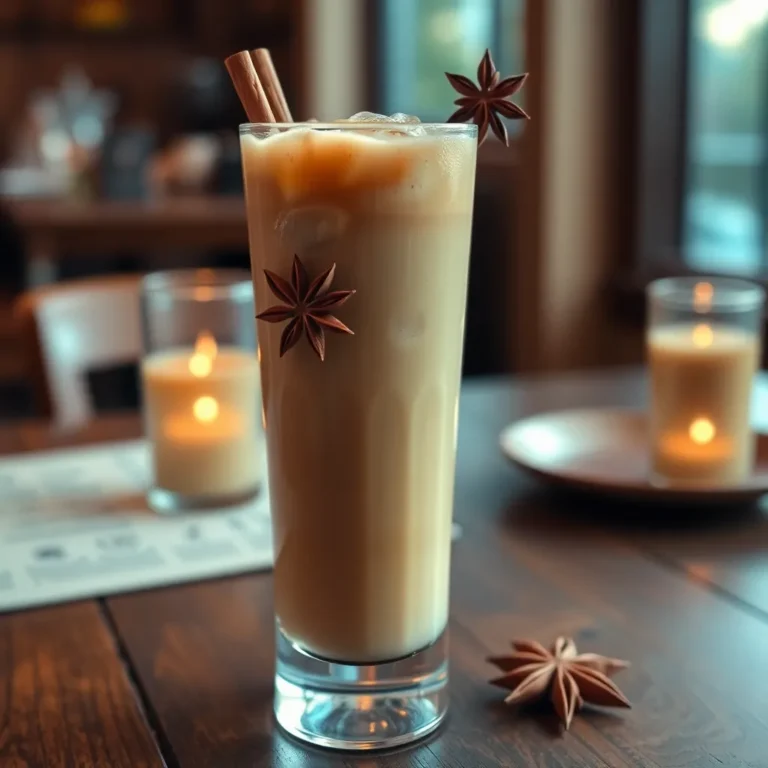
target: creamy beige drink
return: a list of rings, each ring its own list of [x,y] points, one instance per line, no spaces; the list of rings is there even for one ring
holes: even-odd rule
[[[341,131],[300,127],[262,137],[243,134],[242,147],[257,312],[280,303],[266,283],[265,268],[289,280],[294,254],[299,254],[311,280],[336,263],[332,289],[357,291],[335,314],[355,335],[328,334],[324,362],[303,338],[281,357],[279,347],[285,324],[258,323],[275,542],[275,608],[283,632],[308,651],[325,658],[361,664],[398,658],[425,648],[439,637],[447,623],[451,522],[459,387],[475,173],[476,140],[464,126],[405,128],[401,131],[357,130],[346,124]]]
[[[753,379],[760,358],[760,339],[756,333],[705,322],[656,327],[649,333],[648,348],[652,387],[652,460],[654,474],[671,481],[692,484],[717,485],[743,481],[751,473],[754,461],[754,437],[750,426],[749,407]]]

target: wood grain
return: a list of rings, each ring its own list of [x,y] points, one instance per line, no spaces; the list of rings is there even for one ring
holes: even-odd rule
[[[181,766],[307,766],[311,768],[372,765],[371,758],[358,758],[308,750],[283,735],[272,721],[273,619],[271,608],[271,577],[253,576],[111,599],[108,603],[116,626],[134,662],[145,694],[153,703],[164,734]],[[500,706],[498,692],[483,684],[488,672],[483,658],[490,651],[458,622],[452,623],[452,710],[449,722],[436,739],[396,755],[377,756],[376,765],[385,768],[404,766],[474,766],[528,765],[527,759],[533,754],[562,754],[563,766],[594,766],[595,751],[576,741],[564,750],[552,736],[551,717],[542,729],[533,719],[526,719],[526,735],[522,743],[514,729],[508,727],[510,714]]]
[[[768,691],[762,683],[768,676],[768,622],[638,551],[622,531],[612,531],[584,511],[585,498],[550,496],[509,467],[495,446],[499,428],[510,419],[543,408],[637,402],[644,384],[636,375],[627,372],[602,376],[530,382],[515,387],[503,382],[469,388],[463,398],[455,513],[465,532],[454,548],[451,637],[451,717],[436,738],[411,750],[376,758],[376,766],[443,766],[451,768],[521,766],[757,766],[764,764],[768,739]],[[281,734],[271,720],[272,632],[271,577],[260,575],[110,599],[108,606],[142,686],[157,711],[157,722],[181,766],[371,766],[371,759],[306,751]],[[631,659],[634,666],[616,679],[635,705],[629,713],[590,711],[578,717],[569,734],[559,735],[552,715],[513,712],[501,703],[502,695],[485,681],[493,674],[484,657],[503,652],[512,636],[534,636],[547,643],[559,633],[572,633],[582,648]]]
[[[273,638],[270,575],[248,576],[112,598],[106,606],[170,764],[181,767],[297,766],[494,768],[498,766],[702,768],[727,765],[753,768],[768,765],[768,616],[764,585],[768,585],[768,521],[763,514],[727,512],[719,521],[646,506],[633,507],[550,493],[509,466],[497,449],[497,434],[505,424],[526,414],[569,407],[638,405],[644,400],[645,382],[634,370],[576,376],[469,384],[462,397],[455,513],[465,532],[453,549],[451,637],[451,712],[449,722],[432,740],[403,752],[370,758],[311,751],[281,734],[271,717]],[[494,671],[484,657],[504,652],[511,637],[532,636],[549,643],[558,633],[574,634],[580,648],[631,659],[634,665],[615,679],[635,705],[627,714],[593,710],[579,715],[568,735],[558,734],[554,718],[544,711],[515,712],[501,704],[503,694],[486,683]],[[15,444],[38,449],[47,444],[44,428],[18,430]],[[123,419],[101,428],[101,438],[137,434],[138,420]],[[78,648],[65,646],[58,663],[77,669]],[[0,672],[7,657],[7,618],[0,621]],[[33,730],[16,741],[17,749],[36,750]],[[0,737],[0,766],[5,753],[6,737]],[[0,697],[0,724],[7,707]],[[70,439],[89,440],[82,432]],[[50,626],[61,627],[60,615]]]
[[[666,522],[665,526],[642,524],[626,532],[638,546],[656,559],[659,563],[683,573],[688,579],[697,581],[714,591],[761,614],[768,620],[768,511],[764,499],[761,506],[742,508],[734,507],[717,513],[703,510],[700,516]]]
[[[655,561],[731,601],[768,618],[768,496],[758,505],[732,505],[708,509],[696,506],[675,508],[650,504],[620,505],[580,496],[570,498],[570,509],[577,511],[579,523],[590,521],[596,526],[628,541]],[[589,375],[523,380],[511,387],[503,381],[470,389],[462,404],[465,413],[471,410],[474,419],[484,422],[487,432],[494,435],[506,424],[523,415],[565,408],[588,406],[636,406],[645,403],[646,388],[644,377],[636,371],[618,370]],[[756,384],[753,406],[757,426],[768,433],[768,376],[761,374]],[[581,535],[590,537],[592,528],[581,528]],[[557,509],[553,499],[549,508]]]
[[[0,616],[0,764],[5,768],[68,768],[72,766],[111,768],[160,768],[164,764],[141,712],[113,642],[95,603],[82,603],[68,606]]]

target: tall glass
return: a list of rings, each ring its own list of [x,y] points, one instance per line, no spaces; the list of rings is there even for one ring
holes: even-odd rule
[[[224,506],[248,501],[258,490],[262,480],[262,448],[259,378],[253,317],[254,307],[250,276],[246,270],[222,270],[200,269],[152,273],[143,279],[141,295],[145,354],[141,365],[145,424],[152,455],[152,482],[147,501],[157,512],[168,513]]]
[[[685,278],[661,279],[650,284],[647,342],[651,379],[651,407],[650,414],[652,479],[661,485],[724,486],[745,482],[752,473],[755,459],[755,436],[750,423],[750,403],[754,376],[760,361],[764,290],[754,283],[731,278]]]
[[[447,635],[451,526],[458,405],[477,145],[475,126],[334,123],[295,125],[251,124],[240,127],[253,277],[262,354],[261,364],[274,533],[277,652],[275,715],[286,731],[315,744],[346,749],[375,749],[407,743],[436,729],[447,709]]]

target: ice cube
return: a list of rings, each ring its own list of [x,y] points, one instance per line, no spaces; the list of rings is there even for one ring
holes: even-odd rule
[[[404,113],[398,112],[391,115],[388,119],[392,122],[402,123],[409,124],[418,124],[422,121],[416,116],[406,114]]]
[[[388,123],[392,121],[388,116],[367,111],[361,111],[348,118],[340,120],[340,122]]]
[[[348,212],[342,209],[329,206],[304,206],[285,211],[279,217],[276,223],[282,245],[289,251],[302,252],[314,246],[320,245],[341,236],[345,231],[349,217]]]
[[[419,125],[421,121],[418,117],[401,113],[395,113],[389,116],[365,111],[356,113],[349,118],[337,121],[338,122],[369,123],[385,123],[390,125],[396,123],[402,126],[402,128],[388,130],[387,134],[395,136],[407,136],[423,135],[424,131]]]

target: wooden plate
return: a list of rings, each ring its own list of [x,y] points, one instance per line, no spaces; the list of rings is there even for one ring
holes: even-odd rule
[[[719,504],[752,502],[768,491],[768,435],[758,435],[757,460],[754,475],[746,482],[737,486],[705,488],[679,488],[656,486],[649,481],[649,463],[647,447],[647,422],[644,412],[624,409],[593,409],[556,412],[534,416],[509,425],[500,435],[501,449],[514,464],[544,481],[564,487],[638,500],[644,499],[676,503]]]

